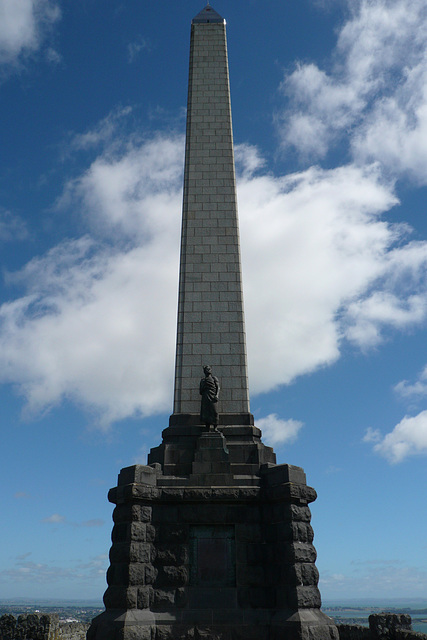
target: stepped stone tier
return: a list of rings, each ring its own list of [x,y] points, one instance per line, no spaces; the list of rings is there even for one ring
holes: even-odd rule
[[[338,640],[338,631],[332,620],[322,613],[309,504],[317,495],[307,484],[303,469],[286,464],[277,465],[273,449],[264,445],[249,408],[245,338],[225,22],[209,4],[192,20],[181,251],[174,409],[160,445],[149,452],[148,465],[136,465],[121,470],[117,486],[109,492],[109,500],[115,504],[108,584],[104,597],[106,611],[92,621],[87,640],[298,640]]]

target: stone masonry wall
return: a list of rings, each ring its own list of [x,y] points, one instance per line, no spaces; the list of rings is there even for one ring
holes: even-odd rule
[[[412,630],[411,615],[403,614],[380,613],[369,616],[369,626],[340,624],[337,625],[340,640],[427,640],[427,634],[419,633]]]
[[[0,640],[84,640],[89,624],[75,622],[60,624],[59,619],[57,614],[47,614],[33,613],[20,615],[17,619],[13,615],[7,614],[0,616]]]

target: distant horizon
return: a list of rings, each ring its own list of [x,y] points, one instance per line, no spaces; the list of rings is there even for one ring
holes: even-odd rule
[[[425,598],[419,597],[385,598],[387,597],[363,598],[358,597],[328,598],[322,599],[322,607],[329,606],[346,606],[344,605],[380,607],[384,604],[407,605],[411,604],[424,603],[427,608],[427,595]],[[11,605],[39,604],[41,607],[45,603],[49,605],[59,604],[57,605],[72,604],[75,606],[97,606],[104,607],[102,600],[92,599],[60,598],[49,597],[39,598],[20,596],[21,597],[0,598],[0,605],[8,604]]]

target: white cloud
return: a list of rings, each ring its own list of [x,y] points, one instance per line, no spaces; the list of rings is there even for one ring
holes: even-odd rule
[[[105,573],[108,566],[108,555],[104,554],[88,559],[88,562],[80,564],[72,568],[68,567],[30,561],[26,559],[32,553],[27,553],[17,558],[15,565],[9,568],[0,571],[0,582],[13,583],[19,583],[24,582],[28,585],[33,583],[38,585],[56,583],[66,579],[67,582],[78,583],[83,586],[87,584],[93,586],[93,581],[98,579],[102,582],[105,578]]]
[[[415,295],[399,296],[389,291],[376,291],[367,297],[356,301],[350,304],[347,310],[347,317],[349,324],[346,333],[348,339],[364,347],[373,346],[382,341],[381,329],[386,325],[399,329],[424,322],[427,310],[427,299],[424,291]]]
[[[171,410],[179,253],[183,143],[182,137],[155,137],[149,140],[123,139],[118,143],[112,131],[103,136],[105,121],[86,140],[106,145],[85,173],[67,185],[61,205],[78,209],[91,229],[87,236],[62,242],[44,255],[31,260],[20,272],[7,275],[8,285],[18,285],[26,294],[0,306],[0,380],[15,385],[26,399],[28,412],[42,412],[68,398],[92,412],[102,427],[128,416],[146,416]],[[315,168],[283,178],[262,173],[263,162],[255,148],[243,145],[237,152],[242,173],[239,182],[239,195],[251,393],[268,391],[339,358],[342,341],[348,338],[363,347],[379,340],[388,327],[403,329],[424,320],[425,271],[427,243],[405,243],[407,228],[381,221],[380,214],[396,204],[392,185],[383,182],[375,165],[362,168],[347,166],[328,171]]]
[[[273,445],[280,445],[287,442],[290,443],[294,442],[297,437],[300,430],[303,426],[303,423],[299,421],[291,419],[285,420],[281,419],[275,414],[270,414],[264,418],[257,419],[257,426],[262,430],[264,442]]]
[[[377,429],[375,430],[370,427],[369,427],[366,432],[363,438],[363,442],[377,442],[381,440],[382,438],[380,431]]]
[[[42,522],[55,524],[62,523],[66,522],[66,517],[62,515],[55,513],[50,516],[43,519]]]
[[[60,19],[60,11],[58,3],[54,0],[0,0],[0,63],[8,64],[17,62],[21,56],[38,50],[49,27]]]
[[[330,573],[327,568],[321,570],[321,576],[319,582],[322,592],[323,599],[342,598],[342,594],[346,593],[346,598],[378,598],[378,593],[383,598],[392,598],[413,597],[417,594],[424,592],[427,587],[427,572],[419,567],[402,565],[399,561],[378,559],[364,562],[353,562],[351,568],[339,573]]]
[[[100,527],[104,525],[105,521],[101,519],[92,519],[83,522],[78,525],[78,526],[91,528],[94,527]]]
[[[241,223],[242,253],[251,390],[256,392],[265,391],[289,382],[297,376],[333,362],[339,357],[341,341],[346,338],[363,347],[379,342],[388,327],[403,329],[425,320],[427,244],[404,244],[408,229],[381,221],[379,214],[396,204],[392,188],[382,182],[375,166],[361,168],[347,166],[325,172],[316,168],[283,178],[261,175],[243,178],[238,186]]]
[[[128,62],[131,63],[137,58],[141,51],[151,51],[151,46],[150,42],[146,37],[140,36],[137,40],[133,42],[128,44],[127,48],[128,58]]]
[[[23,491],[19,491],[14,493],[14,498],[17,499],[27,499],[31,497],[32,496],[28,493]]]
[[[319,68],[314,64],[299,64],[293,72],[286,76],[281,86],[282,92],[289,98],[289,107],[278,118],[283,144],[294,146],[304,156],[323,157],[332,145],[345,136],[348,140],[351,152],[358,163],[378,161],[396,175],[408,175],[422,184],[427,184],[427,54],[427,15],[425,0],[349,0],[350,17],[340,30],[335,51],[328,72]]]
[[[5,241],[22,240],[28,237],[28,231],[25,223],[18,215],[13,215],[10,211],[0,208],[0,241],[5,242]]]
[[[121,127],[128,117],[132,112],[132,107],[128,106],[124,107],[120,107],[112,111],[106,116],[93,128],[82,134],[75,134],[71,139],[69,152],[83,150],[87,150],[108,144],[116,147],[114,140],[120,140],[119,136]]]
[[[405,380],[401,381],[395,385],[394,389],[402,398],[421,397],[427,395],[427,365],[419,375],[417,380],[412,384]]]
[[[52,524],[65,524],[69,526],[78,527],[85,527],[90,528],[97,527],[101,527],[105,524],[104,520],[96,518],[81,522],[70,522],[65,516],[55,513],[50,516],[43,519],[42,522]]]
[[[115,144],[96,160],[85,174],[67,187],[68,199],[80,209],[96,233],[107,239],[106,245],[88,236],[61,243],[45,255],[30,261],[22,271],[8,276],[8,283],[27,287],[27,295],[0,307],[0,359],[3,364],[1,380],[18,380],[30,412],[40,412],[68,398],[93,411],[103,425],[133,415],[144,416],[169,409],[171,404],[174,352],[181,202],[182,138],[165,139],[157,138],[135,147],[131,142],[120,155]]]
[[[427,410],[413,417],[405,416],[398,425],[379,442],[374,447],[374,451],[386,458],[390,463],[398,463],[410,456],[418,454],[427,454]]]

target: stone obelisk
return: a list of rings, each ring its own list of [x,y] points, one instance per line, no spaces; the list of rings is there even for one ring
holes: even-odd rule
[[[149,453],[147,466],[136,465],[120,470],[117,487],[110,490],[109,499],[115,506],[104,613],[93,620],[87,640],[338,640],[336,625],[320,611],[316,558],[308,504],[316,499],[316,491],[307,485],[303,469],[286,464],[277,465],[273,449],[264,445],[249,409],[245,337],[225,21],[209,4],[192,20],[184,183],[174,408],[167,428],[163,431],[161,444]],[[220,387],[219,418],[204,418],[203,402],[214,404]]]
[[[231,421],[241,423],[243,417],[249,415],[249,400],[238,222],[230,96],[225,21],[208,5],[193,21],[191,35],[182,224],[174,408],[176,420],[188,422],[188,416],[197,416],[200,409],[200,398],[196,382],[201,377],[203,364],[210,364],[221,382],[221,410],[223,425]]]

